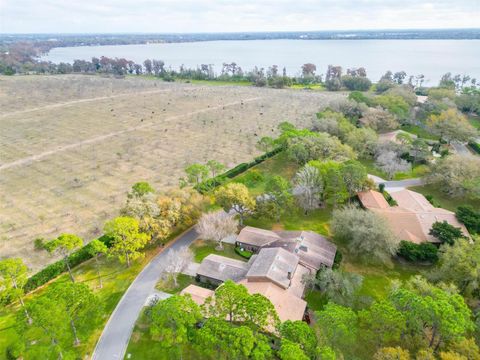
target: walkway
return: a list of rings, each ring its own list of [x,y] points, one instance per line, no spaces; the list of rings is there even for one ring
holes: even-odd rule
[[[93,353],[92,359],[97,360],[120,360],[124,358],[127,346],[136,321],[148,298],[152,295],[156,293],[155,286],[163,270],[167,253],[173,249],[177,250],[183,246],[189,246],[198,236],[195,230],[191,229],[182,235],[166,250],[162,252],[155,257],[151,261],[136,278],[122,298],[115,309],[106,325]]]

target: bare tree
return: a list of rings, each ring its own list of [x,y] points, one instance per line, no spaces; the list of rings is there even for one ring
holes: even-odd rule
[[[188,246],[183,246],[177,250],[171,249],[168,253],[166,261],[165,274],[167,274],[174,282],[175,287],[179,286],[177,280],[178,278],[178,274],[187,267],[189,263],[193,262],[193,254],[191,250],[190,250]]]
[[[294,181],[293,195],[296,197],[300,207],[302,207],[306,213],[310,210],[320,207],[324,186],[322,176],[317,168],[306,164],[296,175]]]
[[[379,155],[376,159],[376,164],[381,170],[385,172],[390,180],[396,173],[400,172],[411,171],[411,164],[404,160],[399,157],[396,153],[392,151],[388,151]]]
[[[222,240],[227,237],[236,233],[238,229],[239,224],[237,219],[232,215],[228,214],[225,211],[221,210],[220,211],[209,213],[203,214],[199,220],[196,229],[202,239],[216,241],[218,244],[217,249],[223,249]]]

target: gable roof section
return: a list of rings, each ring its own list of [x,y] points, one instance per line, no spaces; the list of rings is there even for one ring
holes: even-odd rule
[[[192,298],[193,301],[199,305],[205,304],[204,303],[206,299],[214,294],[214,291],[209,289],[204,288],[193,284],[190,284],[179,293],[182,295],[189,294]]]
[[[390,207],[388,203],[382,194],[379,192],[371,190],[360,192],[356,195],[358,195],[360,201],[365,208],[370,209],[383,209],[388,208]]]
[[[213,254],[211,254],[204,258],[197,271],[197,275],[203,276],[222,281],[225,281],[229,279],[234,281],[238,281],[243,278],[244,278],[247,273],[250,266],[249,263]]]
[[[255,259],[252,263],[246,275],[246,276],[249,281],[268,280],[284,288],[289,288],[291,279],[289,279],[288,272],[292,277],[300,259],[295,255],[281,248],[262,248]]]
[[[316,233],[309,231],[302,231],[299,242],[295,250],[300,259],[300,262],[307,266],[318,271],[323,264],[331,268],[333,265],[337,248],[334,244],[329,241],[324,237]]]
[[[259,294],[263,295],[271,301],[281,321],[292,320],[290,321],[302,320],[307,304],[303,299],[294,295],[276,284],[269,282],[253,282],[245,280],[238,282],[245,286],[250,294]]]
[[[391,197],[397,202],[398,206],[416,212],[426,211],[430,211],[435,209],[427,199],[421,194],[407,189],[404,189],[399,191],[393,192],[390,193]],[[439,210],[444,210],[443,208]]]
[[[242,229],[237,237],[237,241],[242,243],[251,245],[261,247],[271,244],[275,241],[280,240],[280,236],[272,231],[257,228],[248,226]]]

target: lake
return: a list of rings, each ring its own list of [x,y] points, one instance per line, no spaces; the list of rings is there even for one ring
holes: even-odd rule
[[[256,66],[267,68],[275,63],[281,70],[284,66],[290,76],[299,74],[301,65],[308,62],[316,64],[318,74],[324,74],[329,64],[340,65],[345,69],[362,66],[366,68],[369,78],[376,82],[387,70],[397,71],[404,70],[410,75],[425,74],[426,85],[435,85],[444,73],[467,74],[480,80],[480,40],[248,40],[244,41],[215,41],[134,45],[88,46],[55,48],[42,58],[53,62],[71,62],[75,59],[90,60],[93,56],[122,57],[142,64],[145,59],[159,59],[165,61],[166,66],[176,69],[182,64],[188,67],[196,67],[202,64],[213,64],[215,71],[219,73],[224,62],[235,62],[246,71]]]

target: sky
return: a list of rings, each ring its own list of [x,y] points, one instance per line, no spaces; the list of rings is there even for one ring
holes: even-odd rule
[[[338,30],[459,28],[480,28],[480,0],[439,0],[433,1],[411,0],[0,0],[0,33],[120,33],[143,32],[162,33],[276,31],[293,31]]]

